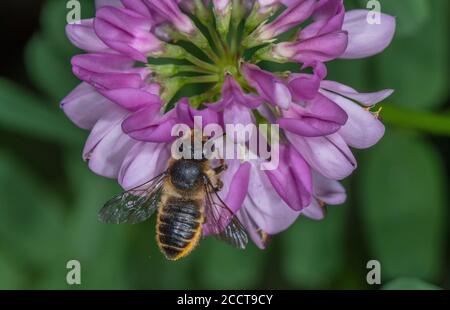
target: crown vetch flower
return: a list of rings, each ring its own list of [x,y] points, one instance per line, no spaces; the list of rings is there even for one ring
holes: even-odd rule
[[[170,156],[171,128],[180,122],[193,128],[195,115],[203,117],[203,125],[216,123],[226,128],[225,124],[279,124],[281,129],[279,167],[272,171],[259,170],[264,159],[227,160],[228,168],[223,175],[224,187],[220,194],[246,227],[258,247],[265,248],[268,236],[288,228],[300,214],[316,219],[325,217],[324,204],[341,204],[345,199],[345,191],[338,181],[348,176],[357,166],[350,148],[367,148],[377,143],[384,133],[384,127],[373,107],[391,94],[392,89],[373,93],[359,93],[351,87],[327,79],[326,62],[341,58],[349,59],[369,57],[383,51],[392,40],[395,30],[395,18],[382,14],[380,24],[368,24],[366,10],[345,11],[343,0],[102,0],[98,0],[96,17],[67,26],[67,35],[73,44],[88,53],[72,58],[73,73],[83,82],[60,104],[74,124],[91,131],[82,155],[94,172],[115,179],[126,189],[140,185],[163,171]],[[299,63],[296,72],[272,72],[264,69],[260,61]],[[296,35],[287,39],[281,35],[294,28]],[[195,86],[195,93],[186,93],[186,86]]]

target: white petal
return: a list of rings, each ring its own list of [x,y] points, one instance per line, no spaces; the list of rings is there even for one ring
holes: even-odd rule
[[[348,145],[356,148],[363,149],[371,147],[377,143],[383,136],[385,132],[385,127],[381,121],[369,111],[350,100],[339,95],[326,91],[322,91],[324,95],[331,99],[343,109],[345,110],[349,117],[347,122],[338,132]]]
[[[168,145],[160,143],[137,142],[128,153],[122,164],[119,174],[118,180],[122,187],[127,190],[136,187],[145,183],[162,173],[166,169],[168,161],[170,157],[170,151]]]
[[[91,86],[84,82],[77,87],[65,98],[61,101],[61,107],[67,116],[79,127],[85,129],[92,129],[96,122],[110,109],[115,109],[116,105],[101,95]]]
[[[367,10],[354,10],[346,12],[345,16],[343,30],[347,31],[349,40],[345,53],[340,57],[346,59],[354,59],[370,57],[381,52],[388,47],[394,37],[396,26],[396,21],[394,17],[381,13],[380,24],[373,23],[372,25],[368,20],[368,17],[371,12]]]

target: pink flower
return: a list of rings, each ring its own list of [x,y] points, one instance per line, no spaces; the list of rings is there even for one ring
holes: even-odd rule
[[[379,25],[368,24],[366,10],[345,11],[343,0],[257,0],[253,1],[133,0],[97,1],[96,17],[67,27],[67,36],[75,46],[88,52],[72,58],[73,73],[83,82],[61,102],[61,106],[70,119],[80,127],[91,131],[82,155],[93,171],[103,176],[116,179],[126,190],[137,186],[164,171],[169,160],[173,125],[181,123],[193,128],[195,116],[202,116],[203,125],[218,124],[226,130],[226,125],[278,124],[282,132],[279,167],[271,171],[263,171],[259,167],[267,161],[257,154],[256,159],[227,159],[228,168],[222,176],[224,187],[219,194],[245,226],[254,242],[263,249],[266,245],[267,237],[287,229],[301,214],[319,220],[325,216],[324,204],[339,204],[345,201],[345,191],[338,181],[350,175],[358,164],[350,148],[368,148],[380,141],[385,129],[371,108],[389,96],[392,90],[363,94],[345,85],[326,80],[327,70],[325,63],[338,58],[350,59],[368,57],[381,52],[391,43],[395,30],[395,18],[383,14]],[[299,62],[298,73],[265,71],[259,65],[260,59],[275,62]],[[300,25],[299,31],[291,41],[278,42],[278,36]],[[197,85],[198,94],[187,97],[180,95],[185,86]],[[237,26],[246,15],[242,39],[237,34]],[[270,19],[277,10],[284,8],[277,18]],[[248,139],[239,141],[247,149]],[[197,27],[199,21],[205,27]]]

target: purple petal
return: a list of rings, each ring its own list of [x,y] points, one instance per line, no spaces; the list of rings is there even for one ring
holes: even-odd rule
[[[270,103],[278,106],[284,109],[288,108],[292,101],[291,95],[289,89],[285,83],[279,78],[272,73],[261,69],[255,65],[246,63],[242,65],[242,72],[245,77],[251,86],[256,89],[261,97],[266,100]]]
[[[323,202],[330,205],[337,205],[341,204],[345,202],[347,197],[345,188],[343,187],[341,183],[335,180],[328,179],[316,172],[313,175],[314,191],[314,195]]]
[[[132,88],[140,88],[144,86],[144,80],[151,72],[145,68],[133,68],[134,61],[129,58],[120,55],[101,53],[97,53],[95,54],[89,54],[77,55],[72,58],[73,72],[78,78],[86,82],[99,89]]]
[[[274,49],[274,53],[280,55],[278,56],[289,58],[289,59],[304,63],[312,63],[316,61],[323,62],[329,61],[337,58],[343,54],[347,47],[348,37],[346,32],[340,31],[315,37],[295,43],[289,43],[291,42],[277,44]]]
[[[303,40],[311,38],[315,36],[321,35],[338,31],[342,29],[343,21],[344,21],[345,9],[343,4],[343,0],[326,0],[317,2],[317,7],[313,15],[313,22],[300,31],[299,35],[299,39]]]
[[[264,25],[260,31],[262,39],[269,40],[279,35],[300,24],[310,17],[314,9],[316,4],[316,0],[305,0],[303,1],[299,1],[295,4],[290,6],[279,16],[271,23],[267,25]]]
[[[207,108],[202,110],[198,110],[191,107],[187,98],[183,98],[177,103],[176,110],[177,117],[179,122],[187,125],[192,128],[195,126],[194,122],[196,117],[200,117],[201,121],[202,128],[210,124],[217,124],[219,121],[219,117],[218,113],[211,109]]]
[[[391,96],[394,90],[388,89],[373,93],[360,93],[353,89],[345,85],[332,81],[321,81],[321,88],[342,95],[342,96],[356,101],[367,106],[371,106],[376,104],[382,101],[388,97]]]
[[[349,176],[357,166],[356,160],[344,140],[338,133],[323,137],[310,137],[306,138],[287,132],[286,133],[287,138],[308,163],[313,168],[326,177],[332,179],[341,180]]]
[[[339,133],[345,141],[348,144],[353,147],[361,149],[368,148],[376,144],[383,136],[385,131],[385,127],[379,119],[369,111],[360,106],[352,101],[334,93],[323,91],[324,94],[339,105],[340,107],[344,109],[349,116],[347,123],[339,130]]]
[[[106,52],[110,51],[109,47],[104,44],[98,37],[95,32],[93,26],[93,19],[87,19],[85,20],[81,20],[81,24],[68,24],[66,27],[66,35],[73,45],[80,49],[90,52]]]
[[[142,1],[130,0],[121,0],[122,3],[124,7],[128,9],[141,14],[153,20],[154,17],[151,11],[147,5]]]
[[[94,22],[95,31],[100,39],[109,47],[122,53],[137,61],[147,63],[147,54],[153,51],[157,51],[161,49],[161,41],[151,33],[152,24],[150,19],[131,10],[106,6],[97,11],[97,15]]]
[[[249,184],[251,164],[247,163],[242,163],[234,175],[229,186],[228,193],[224,201],[233,213],[237,213],[241,207],[244,200],[247,194]]]
[[[73,90],[69,95],[62,100],[61,107],[67,116],[79,127],[85,129],[92,129],[97,121],[110,109],[114,109],[116,108],[115,104],[111,102],[104,97],[97,93],[93,87],[86,83],[81,83],[78,87]]]
[[[127,88],[122,89],[104,90],[99,90],[100,93],[115,103],[130,111],[137,111],[149,105],[161,106],[161,101],[160,97],[155,95],[139,89]]]
[[[348,46],[345,53],[340,57],[346,59],[354,59],[370,57],[381,52],[389,46],[394,36],[396,27],[396,21],[394,17],[381,13],[381,22],[378,24],[370,24],[368,21],[368,17],[370,13],[368,10],[353,10],[346,13],[343,28],[348,32],[349,38]]]
[[[244,202],[244,206],[242,208],[246,210],[258,228],[271,235],[276,234],[287,229],[291,225],[292,225],[300,214],[300,212],[292,210],[280,197],[273,187],[266,174],[260,170],[258,166],[252,163],[252,167],[249,184],[248,195]]]
[[[195,28],[190,18],[181,11],[178,5],[175,1],[171,0],[160,0],[156,3],[155,1],[147,0],[146,2],[151,8],[157,12],[167,20],[171,22],[179,31],[187,34],[191,34],[195,32]]]
[[[99,144],[94,149],[91,154],[88,164],[91,170],[102,176],[112,178],[117,178],[121,165],[126,155],[130,149],[136,142],[122,132],[120,126],[115,126],[113,130],[101,140]]]
[[[169,142],[173,141],[176,138],[171,136],[172,128],[178,123],[173,111],[165,114],[166,115],[161,115],[160,111],[160,107],[156,105],[152,105],[144,108],[136,112],[125,120],[122,124],[122,130],[136,140],[158,143]]]
[[[126,190],[132,189],[145,183],[162,173],[166,168],[168,160],[170,157],[170,149],[168,144],[160,144],[145,142],[138,142],[130,150],[124,160],[119,173],[118,180],[122,187]]]
[[[88,160],[92,151],[100,142],[111,130],[114,127],[121,124],[122,122],[127,116],[129,112],[128,112],[118,106],[114,105],[107,110],[97,122],[92,129],[90,134],[85,144],[83,152],[83,156],[84,160]]]
[[[317,199],[313,199],[310,205],[305,208],[301,211],[301,214],[311,219],[316,220],[320,220],[324,219],[326,215],[326,211],[324,207],[322,207],[320,203]]]
[[[280,161],[278,169],[266,171],[268,177],[274,188],[280,196],[294,211],[299,211],[311,203],[312,183],[312,178],[310,169],[303,158],[291,147],[280,147]]]
[[[253,118],[251,112],[248,108],[237,105],[232,105],[232,106],[226,109],[223,114],[224,123],[225,127],[228,124],[240,124],[245,126],[254,123]]]
[[[126,117],[122,110],[119,111],[112,109],[105,114],[97,123],[92,130],[87,141],[83,152],[85,160],[88,160],[89,167],[96,173],[103,176],[111,178],[117,178],[120,167],[126,155],[130,149],[136,142],[122,132],[121,125],[122,120]]]
[[[313,100],[305,102],[302,106],[294,103],[289,110],[283,113],[283,117],[277,121],[281,128],[305,137],[314,137],[328,135],[336,132],[347,122],[348,117],[344,110],[335,103],[323,95],[318,93]]]
[[[320,119],[308,117],[300,117],[298,118],[282,118],[277,121],[278,125],[283,129],[304,137],[318,137],[331,134],[337,132],[342,126],[333,122],[320,120]]]
[[[288,81],[288,85],[291,92],[292,96],[294,102],[305,101],[314,99],[318,93],[321,81],[326,77],[327,73],[327,68],[323,63],[319,62],[314,62],[316,63],[305,65],[301,68],[305,70],[308,66],[313,68],[313,74],[290,74]]]

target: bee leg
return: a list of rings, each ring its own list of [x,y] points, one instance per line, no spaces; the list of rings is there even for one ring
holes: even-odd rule
[[[211,183],[213,190],[217,192],[221,190],[223,187],[223,182],[218,178],[214,176],[213,181],[214,179],[213,183],[211,180],[206,174],[204,177],[204,184],[206,185],[210,183]]]
[[[217,180],[217,185],[216,183],[215,191],[218,192],[223,188],[223,182],[221,180]]]
[[[223,172],[227,170],[228,166],[224,163],[219,166],[215,168],[214,169],[215,174],[218,175]]]

